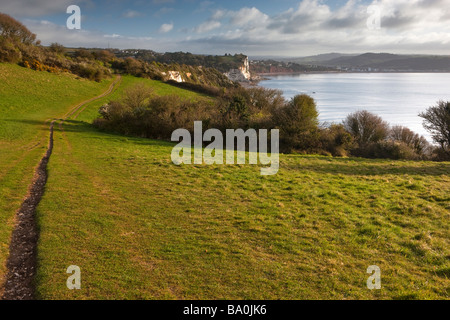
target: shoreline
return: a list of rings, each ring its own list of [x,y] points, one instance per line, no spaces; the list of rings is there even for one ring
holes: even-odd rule
[[[404,74],[413,73],[435,73],[437,74],[450,73],[450,71],[369,71],[316,71],[313,71],[309,72],[287,72],[265,73],[258,73],[257,75],[261,77],[279,76],[284,75],[291,75],[314,74],[381,74],[386,73],[384,74],[406,73]]]

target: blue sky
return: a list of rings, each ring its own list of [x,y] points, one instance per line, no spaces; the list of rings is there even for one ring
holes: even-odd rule
[[[357,53],[362,52],[425,53],[450,54],[450,0],[339,0],[335,1],[317,0],[278,0],[274,1],[254,0],[241,1],[233,0],[224,1],[202,0],[139,0],[131,1],[115,0],[111,1],[99,0],[0,0],[0,12],[8,13],[28,26],[46,44],[57,42],[67,46],[134,48],[152,49],[159,52],[172,51],[186,51],[205,54],[244,53],[252,55],[302,56],[330,52]],[[67,15],[66,8],[70,5],[79,5],[82,15],[82,30],[68,30],[66,26]],[[379,16],[377,28],[370,27],[367,23],[376,23],[375,15]]]

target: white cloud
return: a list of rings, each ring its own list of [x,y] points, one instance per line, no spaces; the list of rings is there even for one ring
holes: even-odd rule
[[[358,0],[349,0],[341,6],[334,8],[319,0],[301,0],[297,6],[279,14],[268,15],[255,8],[245,8],[235,11],[218,10],[213,13],[209,20],[197,27],[197,28],[221,22],[221,29],[211,36],[192,39],[206,51],[216,48],[259,54],[263,53],[285,55],[300,55],[334,51],[347,52],[388,51],[402,53],[418,53],[433,52],[447,55],[450,41],[450,24],[448,20],[450,13],[450,0],[383,0],[373,1],[381,10],[381,30],[370,30],[366,23],[370,15],[367,10],[370,3],[365,4]]]
[[[344,52],[363,52],[426,53],[447,54],[450,42],[450,0],[384,0],[372,1],[381,8],[381,30],[368,30],[366,23],[368,17],[367,8],[369,3],[358,0],[349,0],[339,6],[329,6],[326,1],[316,0],[300,0],[295,7],[280,13],[263,12],[257,7],[244,7],[237,10],[222,9],[213,11],[208,0],[204,4],[211,13],[209,19],[198,23],[197,27],[180,26],[187,34],[184,42],[171,33],[163,40],[130,37],[83,30],[75,31],[45,21],[24,23],[45,43],[59,42],[68,46],[107,46],[110,41],[112,47],[134,47],[155,49],[164,51],[179,50],[202,53],[245,52],[249,54],[302,55],[333,51]],[[64,12],[69,4],[88,5],[92,0],[29,0],[8,1],[1,0],[0,11],[22,17],[18,13],[34,15]],[[159,29],[159,33],[166,34],[173,30],[174,23],[165,23]],[[173,0],[153,0],[159,4],[171,2]]]
[[[227,13],[227,11],[226,10],[218,9],[220,10],[215,10],[210,19],[213,20],[219,20],[223,18]]]
[[[161,27],[160,27],[158,32],[161,33],[167,33],[171,31],[174,27],[174,24],[172,23],[168,24],[162,24]]]
[[[253,7],[254,8],[243,8],[236,12],[230,12],[229,14],[231,17],[231,24],[236,26],[257,25],[265,25],[269,20],[269,16],[261,12],[257,8]]]
[[[132,48],[147,49],[162,48],[167,51],[176,50],[176,48],[173,41],[163,39],[159,40],[156,40],[150,37],[133,37],[116,34],[102,34],[104,33],[85,30],[68,30],[65,26],[61,26],[48,21],[24,20],[24,24],[31,30],[37,34],[38,38],[42,41],[43,45],[48,45],[54,42],[57,42],[68,47],[88,47],[105,48],[109,47],[114,48]]]
[[[219,21],[215,21],[212,20],[208,21],[207,21],[199,25],[195,28],[195,32],[198,33],[206,33],[218,28],[222,25],[221,24]]]

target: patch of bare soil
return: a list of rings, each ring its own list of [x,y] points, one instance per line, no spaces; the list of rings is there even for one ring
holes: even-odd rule
[[[4,286],[2,299],[7,300],[29,300],[34,299],[34,278],[36,271],[36,266],[38,234],[37,226],[35,216],[37,207],[44,193],[45,186],[47,179],[47,165],[51,155],[53,147],[53,122],[50,128],[50,136],[48,148],[44,156],[37,167],[31,188],[19,211],[17,212],[16,225],[12,235],[10,246],[10,254],[7,263],[8,272]]]

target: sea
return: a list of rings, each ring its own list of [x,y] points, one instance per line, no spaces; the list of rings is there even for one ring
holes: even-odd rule
[[[450,101],[450,73],[322,73],[318,74],[283,75],[264,77],[267,78],[258,84],[263,87],[281,90],[285,98],[289,99],[298,94],[307,94],[315,99],[319,113],[319,119],[322,124],[341,123],[350,113],[360,110],[367,110],[381,117],[392,125],[402,125],[424,136],[431,142],[431,135],[423,128],[423,119],[419,117],[419,113],[425,111],[429,107],[437,104],[439,100]]]

